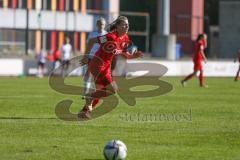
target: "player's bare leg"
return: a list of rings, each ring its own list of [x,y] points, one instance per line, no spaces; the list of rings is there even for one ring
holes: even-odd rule
[[[91,74],[88,68],[88,67],[87,65],[86,73],[84,75],[83,79],[84,83],[83,81],[84,86],[84,90],[82,99],[85,99],[86,95],[94,92],[95,90],[95,89],[91,87],[93,87],[92,83],[92,79]]]
[[[62,77],[66,77],[68,72],[69,65],[69,61],[63,61],[62,68],[62,74],[61,72]]]
[[[240,69],[240,65],[236,75],[234,80],[237,81],[239,80]]]
[[[203,70],[200,70],[199,80],[200,86],[201,87],[207,88],[208,86],[205,84],[204,83]]]
[[[95,98],[92,103],[92,107],[93,109],[96,108],[97,104],[101,101],[99,100],[101,99]],[[101,90],[105,88],[101,85],[97,84],[95,84],[96,89],[90,93],[92,93],[96,91],[97,90]]]
[[[181,81],[182,86],[185,87],[186,86],[186,82],[191,79],[196,75],[197,71],[198,70],[194,70],[194,72],[190,74],[182,80]]]
[[[80,112],[78,113],[78,117],[81,118],[89,118],[87,119],[91,118],[91,115],[90,114],[92,110],[92,97],[90,97],[86,96],[85,98],[86,102],[84,106]]]
[[[109,96],[116,93],[118,89],[117,84],[116,86],[116,82],[112,82],[111,84],[107,85],[104,89],[96,90],[97,91],[93,93],[92,92],[91,97],[95,99],[97,98],[98,99]]]
[[[112,82],[112,83],[104,88],[100,89],[101,90],[97,89],[95,92],[88,95],[86,95],[86,99],[85,97],[86,103],[83,108],[79,113],[79,117],[88,118],[92,117],[91,116],[90,114],[93,108],[94,99],[95,100],[99,100],[101,98],[109,96],[115,94],[117,92],[118,88],[115,82]]]

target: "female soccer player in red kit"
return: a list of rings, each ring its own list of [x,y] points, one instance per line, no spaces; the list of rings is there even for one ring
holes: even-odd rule
[[[194,65],[194,69],[193,73],[192,73],[186,77],[181,81],[181,83],[184,87],[186,85],[186,81],[187,81],[197,74],[198,70],[200,73],[199,78],[200,86],[203,87],[207,87],[204,84],[203,80],[203,76],[202,59],[206,64],[207,60],[206,57],[204,53],[204,48],[205,50],[207,42],[207,38],[206,34],[199,34],[196,42],[195,49],[195,54],[193,58]]]
[[[121,55],[127,59],[142,57],[143,53],[140,51],[131,54],[125,50],[130,42],[127,33],[129,28],[128,17],[120,16],[109,25],[110,32],[105,35],[90,39],[86,47],[85,55],[87,55],[95,43],[99,43],[100,46],[94,57],[92,59],[89,64],[89,72],[93,75],[95,83],[97,87],[96,91],[86,96],[86,103],[79,115],[85,114],[89,114],[92,110],[94,101],[99,99],[116,93],[118,89],[116,84],[113,80],[111,74],[111,63],[115,55]],[[88,57],[86,56],[80,61],[80,65],[88,64]]]
[[[239,80],[240,66],[240,48],[237,53],[237,56],[235,62],[239,61],[237,62],[239,62],[239,67],[234,80],[237,81]]]

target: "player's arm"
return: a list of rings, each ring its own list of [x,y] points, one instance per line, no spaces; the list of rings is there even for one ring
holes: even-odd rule
[[[89,40],[86,45],[86,49],[84,53],[84,56],[82,60],[80,60],[80,65],[84,65],[88,63],[89,57],[88,57],[90,52],[92,48],[95,43],[98,43],[98,39],[96,38],[93,38],[89,39]]]
[[[135,45],[134,44],[127,36],[126,44],[127,44],[123,49],[122,53],[121,54],[124,58],[128,59],[132,59],[140,57],[143,57],[144,53],[143,55],[143,52],[139,51],[137,46]]]
[[[202,56],[205,63],[207,62],[207,59],[204,52],[204,47],[205,49],[204,45],[201,45],[200,47],[201,51],[200,52]]]
[[[128,59],[132,59],[140,57],[143,57],[144,53],[143,55],[143,52],[139,51],[134,52],[136,53],[131,54],[127,51],[123,51],[121,55],[125,58]]]
[[[98,41],[97,37],[96,37],[89,39],[89,40],[86,45],[86,49],[84,55],[88,55],[90,52],[92,48],[95,43],[98,43]]]

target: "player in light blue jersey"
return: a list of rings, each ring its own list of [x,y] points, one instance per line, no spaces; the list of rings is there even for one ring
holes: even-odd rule
[[[96,29],[98,30],[89,33],[87,40],[87,42],[91,39],[100,36],[102,36],[108,33],[107,32],[105,29],[106,23],[105,18],[101,17],[97,20],[96,25]],[[86,72],[84,76],[84,94],[83,98],[84,98],[86,94],[90,93],[91,91],[95,91],[96,86],[94,86],[93,80],[91,76],[89,70],[88,72],[88,67],[86,64]],[[89,60],[88,62],[90,62],[99,48],[100,45],[97,43],[95,43],[91,50],[88,54]]]

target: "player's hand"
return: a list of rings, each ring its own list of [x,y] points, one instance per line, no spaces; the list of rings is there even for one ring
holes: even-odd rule
[[[204,63],[206,64],[207,63],[207,59],[204,59]]]
[[[79,61],[80,66],[86,65],[88,62],[89,61],[88,56],[84,56],[80,61],[80,63]]]
[[[134,58],[143,57],[144,55],[144,53],[140,51],[138,51],[134,53],[133,56]]]

